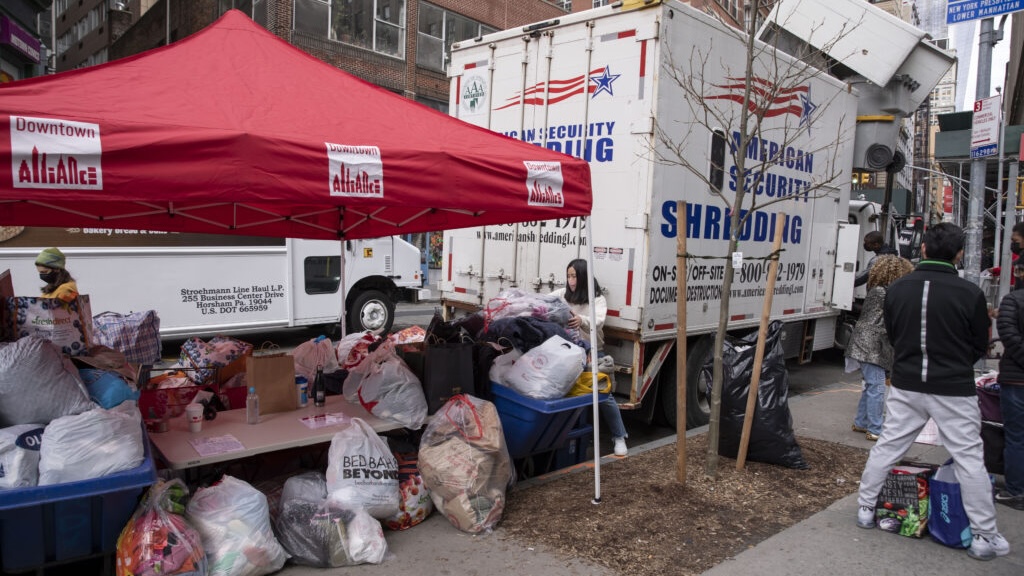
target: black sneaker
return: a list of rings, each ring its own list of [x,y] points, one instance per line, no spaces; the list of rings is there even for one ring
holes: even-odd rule
[[[1005,491],[999,491],[995,496],[995,501],[998,503],[1003,504],[1018,510],[1024,510],[1024,494],[1012,495]]]

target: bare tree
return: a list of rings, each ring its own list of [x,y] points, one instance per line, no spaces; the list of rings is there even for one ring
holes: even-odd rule
[[[842,111],[836,96],[811,104],[801,98],[810,79],[827,73],[821,69],[831,62],[825,55],[836,40],[818,43],[818,50],[805,45],[798,59],[781,52],[776,45],[755,40],[759,18],[750,18],[745,30],[730,28],[728,45],[691,45],[688,54],[675,54],[666,43],[668,67],[662,69],[663,78],[677,86],[684,102],[689,106],[691,122],[657,123],[655,157],[661,163],[681,166],[698,178],[728,211],[730,224],[727,253],[719,255],[726,262],[715,342],[706,474],[713,478],[717,476],[724,342],[729,326],[731,289],[736,271],[730,255],[738,251],[741,233],[757,211],[774,204],[794,201],[796,195],[770,197],[757,194],[773,166],[783,162],[800,161],[804,155],[815,155],[815,163],[824,158],[826,168],[800,191],[799,199],[837,195],[837,188],[849,185],[849,166],[842,166],[840,150],[852,142],[856,119]],[[812,130],[814,117],[824,114],[841,114],[839,131],[807,149],[805,136]],[[710,164],[694,162],[690,139],[705,143],[709,137],[726,139],[725,158],[710,157]],[[751,14],[764,15],[777,1],[751,0]],[[788,115],[788,106],[803,106],[803,114],[781,123],[776,117]],[[686,215],[681,213],[676,233],[687,234]],[[735,182],[735,192],[722,185],[723,177],[732,174]],[[776,154],[764,154],[763,142],[778,143]],[[732,65],[738,61],[734,53],[739,45],[745,49],[741,66]],[[800,157],[784,156],[787,150],[798,150]],[[844,29],[847,34],[855,23]]]

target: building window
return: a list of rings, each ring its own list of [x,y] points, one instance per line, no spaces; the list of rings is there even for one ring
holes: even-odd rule
[[[294,0],[294,30],[302,33],[331,39],[400,58],[405,57],[406,13],[405,0]]]
[[[738,22],[740,15],[740,0],[715,0],[725,13],[729,15]]]
[[[449,54],[453,43],[473,38],[497,31],[495,29],[455,13],[433,5],[421,2],[419,8],[419,20],[417,44],[417,64],[426,68],[445,72],[447,68],[446,54]]]
[[[592,7],[595,8],[601,7],[605,6],[609,4],[609,0],[593,0]],[[571,9],[571,1],[570,3],[570,11]]]

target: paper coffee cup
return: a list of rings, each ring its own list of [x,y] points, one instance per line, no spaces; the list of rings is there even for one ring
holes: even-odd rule
[[[189,428],[191,432],[200,432],[202,428],[203,416],[204,407],[200,404],[190,404],[186,406],[186,416],[189,423]]]

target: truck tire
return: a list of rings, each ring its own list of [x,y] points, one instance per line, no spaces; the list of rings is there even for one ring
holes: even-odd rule
[[[368,331],[374,334],[379,335],[387,333],[393,326],[395,314],[395,303],[383,292],[376,290],[366,290],[356,297],[348,312],[348,319],[349,333]]]
[[[714,339],[706,336],[697,339],[687,351],[687,430],[708,424],[710,412],[706,381],[700,374],[704,363],[710,358]],[[662,411],[660,420],[670,427],[675,428],[677,423],[676,414],[676,356],[673,352],[666,360],[659,373],[659,403]]]

